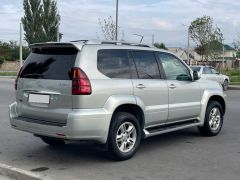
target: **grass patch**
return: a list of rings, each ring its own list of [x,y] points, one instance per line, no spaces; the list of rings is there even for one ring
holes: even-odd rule
[[[220,73],[227,75],[228,76],[240,76],[240,70],[237,70],[234,69],[230,70],[224,70]]]
[[[0,72],[0,76],[17,76],[17,72]]]
[[[230,82],[230,85],[240,85],[240,82]]]
[[[226,75],[230,77],[230,85],[240,85],[240,70],[236,70],[232,69],[234,70],[225,70],[221,72],[221,73]]]

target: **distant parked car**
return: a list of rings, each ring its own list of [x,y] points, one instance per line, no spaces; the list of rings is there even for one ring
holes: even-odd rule
[[[191,68],[193,71],[197,71],[199,72],[199,76],[202,78],[215,81],[219,82],[223,87],[224,90],[226,91],[230,82],[230,80],[228,76],[221,74],[212,67],[210,66],[191,66]]]

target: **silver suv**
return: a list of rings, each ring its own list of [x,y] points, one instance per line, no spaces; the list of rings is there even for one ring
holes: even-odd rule
[[[65,43],[49,43],[35,44],[31,46],[32,51],[20,71],[16,80],[16,101],[9,106],[10,123],[13,128],[32,133],[48,144],[54,146],[64,145],[67,140],[88,140],[103,144],[111,155],[118,160],[125,160],[131,158],[139,147],[141,139],[190,127],[198,127],[201,133],[210,136],[217,135],[221,130],[226,107],[223,90],[219,83],[202,79],[199,80],[198,72],[192,70],[180,59],[171,53],[144,45],[123,42],[105,41],[93,41],[89,40]]]

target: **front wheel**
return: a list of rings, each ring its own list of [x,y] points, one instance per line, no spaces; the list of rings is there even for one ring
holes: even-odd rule
[[[210,101],[209,103],[206,111],[204,125],[201,127],[199,127],[200,132],[204,135],[209,136],[214,136],[219,134],[222,128],[223,122],[223,112],[222,107],[220,103],[216,101]]]
[[[136,152],[139,146],[141,139],[141,128],[139,122],[135,116],[129,113],[125,112],[117,112],[113,117],[112,122],[109,133],[108,143],[109,145],[109,153],[117,160],[126,160],[131,158]]]

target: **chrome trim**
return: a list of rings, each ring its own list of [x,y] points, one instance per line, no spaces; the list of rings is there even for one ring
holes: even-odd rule
[[[175,131],[183,129],[193,127],[198,126],[202,123],[192,123],[194,124],[190,124],[183,126],[181,126],[173,128],[169,128],[165,130],[160,131],[152,133],[151,133],[145,129],[143,129],[144,135],[145,133],[145,138],[147,138],[153,136],[162,134]]]

